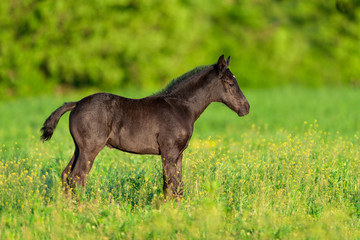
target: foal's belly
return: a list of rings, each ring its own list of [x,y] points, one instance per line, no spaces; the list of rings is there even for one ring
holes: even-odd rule
[[[142,126],[129,127],[123,126],[118,133],[113,133],[110,137],[106,145],[111,148],[113,147],[126,152],[141,154],[150,154],[159,155],[160,153],[159,146],[157,140],[157,136],[156,132],[152,131],[146,127]]]

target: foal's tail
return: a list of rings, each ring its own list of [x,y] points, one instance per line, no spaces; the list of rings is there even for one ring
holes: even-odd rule
[[[62,106],[57,109],[48,117],[44,123],[42,128],[41,129],[42,133],[41,140],[44,141],[45,141],[49,140],[52,136],[55,129],[57,125],[59,120],[64,113],[73,109],[76,107],[77,102],[68,102],[70,103],[66,103]]]

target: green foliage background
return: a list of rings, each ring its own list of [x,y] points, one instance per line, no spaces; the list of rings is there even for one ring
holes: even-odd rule
[[[150,0],[93,0],[89,1],[13,0],[0,2],[0,99],[16,96],[24,96],[70,88],[96,87],[102,90],[113,90],[122,87],[136,87],[155,89],[163,86],[173,78],[199,65],[214,63],[221,54],[231,55],[233,59],[231,69],[237,76],[242,86],[253,87],[263,87],[290,84],[309,86],[342,85],[360,86],[359,12],[357,0],[330,1],[320,0],[309,1],[221,0],[208,1],[170,0],[166,1]]]

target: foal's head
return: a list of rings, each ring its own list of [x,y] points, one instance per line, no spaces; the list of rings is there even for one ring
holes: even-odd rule
[[[236,79],[232,72],[228,68],[230,61],[230,56],[225,62],[224,55],[219,57],[219,58],[217,63],[215,67],[217,72],[217,77],[221,82],[220,86],[218,90],[219,101],[223,102],[225,104],[231,109],[236,112],[239,116],[243,116],[248,114],[250,109],[249,103],[244,95],[240,89]]]

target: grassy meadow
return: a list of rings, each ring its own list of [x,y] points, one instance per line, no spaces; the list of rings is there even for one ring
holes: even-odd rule
[[[183,159],[184,200],[179,203],[162,201],[162,170],[159,156],[141,156],[105,149],[99,154],[89,175],[86,191],[75,200],[63,197],[60,176],[75,149],[68,129],[68,113],[62,117],[52,139],[48,142],[41,144],[39,130],[49,114],[64,102],[81,99],[87,93],[74,93],[58,96],[40,96],[0,102],[0,239],[360,239],[360,110],[360,88],[321,88],[317,89],[284,87],[266,89],[243,89],[251,105],[250,115],[240,118],[224,105],[213,103],[196,123],[193,137]],[[149,92],[119,91],[115,93],[130,97],[145,97]]]

